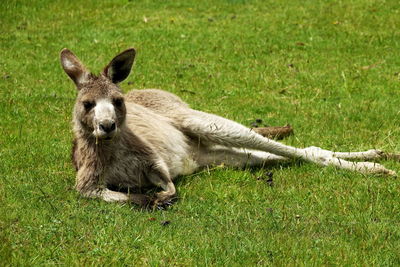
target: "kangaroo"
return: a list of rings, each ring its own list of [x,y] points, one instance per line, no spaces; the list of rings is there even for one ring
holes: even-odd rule
[[[379,150],[370,150],[362,152],[334,152],[316,147],[299,148],[288,146],[266,137],[238,123],[219,116],[192,109],[176,95],[156,89],[133,90],[124,95],[118,86],[130,73],[136,53],[134,49],[130,48],[115,56],[99,75],[91,74],[74,54],[69,49],[62,49],[60,56],[62,68],[75,84],[78,92],[73,112],[73,124],[74,142],[72,154],[73,162],[77,172],[76,179],[76,190],[86,197],[99,198],[109,202],[130,202],[141,206],[170,204],[177,193],[173,181],[178,175],[187,175],[207,166],[222,164],[235,167],[260,166],[297,159],[323,166],[332,166],[368,174],[395,175],[395,172],[373,162],[354,162],[348,160],[379,160],[390,155]],[[137,191],[150,186],[155,186],[163,189],[153,198]],[[111,188],[126,188],[128,192],[115,191]]]

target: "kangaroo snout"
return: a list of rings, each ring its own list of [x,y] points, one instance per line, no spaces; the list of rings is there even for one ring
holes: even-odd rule
[[[102,132],[103,131],[108,134],[112,132],[116,129],[116,125],[115,122],[102,122],[99,124],[99,128]]]
[[[104,99],[97,102],[95,109],[95,114],[93,122],[94,122],[94,134],[97,138],[108,139],[113,138],[117,131],[117,118],[115,108],[109,99]]]
[[[117,130],[117,128],[116,124],[114,120],[102,120],[97,123],[97,128],[96,126],[93,134],[98,138],[108,140],[112,139],[116,134]]]

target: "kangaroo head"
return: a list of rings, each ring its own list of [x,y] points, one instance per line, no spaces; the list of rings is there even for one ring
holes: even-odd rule
[[[103,70],[101,74],[97,76],[90,73],[73,53],[67,49],[63,49],[60,56],[62,68],[74,82],[78,91],[77,99],[74,110],[74,119],[75,127],[87,134],[99,139],[110,140],[117,134],[120,128],[124,123],[126,115],[126,109],[123,95],[117,84],[127,78],[131,70],[135,55],[135,50],[131,48],[117,55],[111,61]]]

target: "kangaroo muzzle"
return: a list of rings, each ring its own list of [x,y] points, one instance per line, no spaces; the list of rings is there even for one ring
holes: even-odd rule
[[[102,139],[109,140],[113,138],[117,132],[116,115],[114,106],[108,99],[104,99],[97,102],[94,112],[95,112],[94,119],[94,131],[93,133],[96,138]]]

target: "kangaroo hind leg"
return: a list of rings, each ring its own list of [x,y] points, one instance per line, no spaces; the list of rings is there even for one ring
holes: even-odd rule
[[[239,148],[231,148],[220,146],[214,146],[205,148],[200,151],[196,160],[200,167],[204,167],[212,165],[224,165],[232,167],[236,167],[241,168],[257,166],[266,166],[288,161],[290,159],[280,156],[276,155],[266,152],[253,150],[249,149]]]
[[[190,110],[181,117],[181,126],[183,131],[192,136],[199,139],[203,143],[211,145],[216,144],[228,147],[245,148],[267,152],[290,159],[299,159],[315,163],[321,166],[334,166],[338,168],[346,169],[368,174],[369,173],[389,175],[395,175],[395,172],[387,169],[383,166],[379,164],[367,162],[351,162],[335,157],[333,152],[314,147],[303,149],[285,145],[262,136],[242,125],[233,121],[226,119],[216,115],[194,110]],[[344,158],[344,154],[336,154]]]

